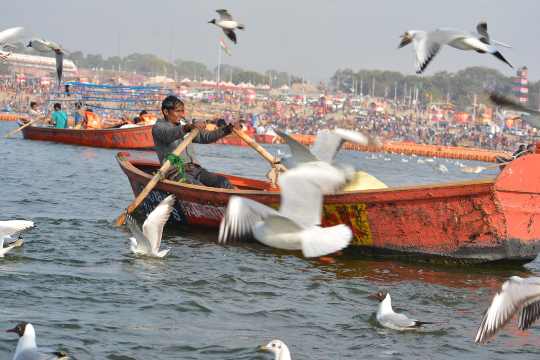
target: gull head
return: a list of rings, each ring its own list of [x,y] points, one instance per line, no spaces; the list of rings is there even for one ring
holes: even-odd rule
[[[18,334],[20,338],[21,337],[25,335],[24,334],[28,325],[32,326],[28,323],[26,322],[22,322],[18,324],[18,325],[11,329],[7,330],[6,331],[6,332],[10,332]]]
[[[271,352],[275,354],[277,359],[279,359],[281,355],[287,353],[288,355],[289,351],[287,346],[283,341],[276,339],[274,339],[267,344],[260,347],[259,349],[260,351]]]
[[[375,299],[379,301],[383,301],[386,297],[388,293],[387,292],[379,291],[378,292],[371,295],[368,297]]]
[[[402,35],[401,36],[401,41],[398,48],[402,48],[409,44],[413,41],[413,37],[411,33],[407,31]]]

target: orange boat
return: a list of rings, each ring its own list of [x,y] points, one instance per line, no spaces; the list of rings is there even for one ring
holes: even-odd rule
[[[43,127],[29,126],[21,130],[25,139],[33,140],[50,141],[69,144],[105,148],[128,149],[146,149],[153,148],[154,144],[151,132],[152,125],[135,127],[107,129],[62,129],[47,127]]]
[[[534,260],[540,250],[540,153],[521,157],[511,163],[495,178],[451,183],[346,192],[324,197],[323,227],[342,223],[347,224],[353,231],[354,236],[349,251],[355,253],[403,257],[415,257],[437,262],[442,261],[479,263],[497,261],[524,263]],[[205,226],[217,230],[230,196],[235,195],[243,196],[273,207],[279,207],[280,198],[278,189],[273,189],[269,182],[233,176],[227,176],[237,189],[226,190],[162,180],[141,206],[141,212],[147,215],[168,193],[175,194],[177,202],[172,218],[175,223]],[[120,166],[129,179],[134,195],[138,194],[159,167],[157,162],[132,158],[128,153],[120,153],[116,156]]]

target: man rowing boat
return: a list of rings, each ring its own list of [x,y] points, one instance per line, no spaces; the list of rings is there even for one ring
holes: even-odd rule
[[[166,176],[174,181],[182,180],[189,183],[221,188],[233,188],[226,177],[212,173],[201,167],[196,157],[194,144],[190,144],[178,159],[170,158],[170,155],[183,139],[186,134],[196,127],[194,125],[184,121],[185,114],[184,103],[178,97],[170,95],[164,99],[161,107],[164,118],[157,120],[152,129],[152,134],[156,150],[160,163],[163,164],[168,158],[175,166],[173,171]],[[214,142],[231,133],[233,128],[233,123],[219,127],[212,131],[200,130],[199,134],[194,138],[193,142],[205,144]]]

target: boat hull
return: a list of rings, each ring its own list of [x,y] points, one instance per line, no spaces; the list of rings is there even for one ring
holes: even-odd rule
[[[59,129],[55,128],[30,126],[22,129],[23,137],[29,140],[36,140],[57,142],[67,144],[105,148],[128,149],[148,149],[153,148],[154,144],[151,131],[152,125],[120,129],[102,129],[98,130],[80,129]]]
[[[418,256],[435,261],[481,262],[506,261],[525,263],[534,260],[540,250],[540,170],[540,155],[535,154],[520,158],[508,165],[497,178],[479,181],[350,192],[328,196],[324,198],[323,226],[330,226],[342,223],[350,226],[354,235],[350,248],[351,252],[397,255],[401,257]],[[187,184],[180,184],[166,180],[160,182],[140,208],[146,216],[168,193],[176,194],[177,202],[172,218],[175,223],[197,225],[217,229],[231,195],[243,196],[273,207],[279,207],[280,198],[277,190],[272,191],[269,184],[255,180],[231,177],[232,182],[244,189],[240,190],[217,189]],[[151,178],[147,173],[158,166],[146,161],[127,160],[130,157],[118,156],[118,160],[129,181],[136,196]],[[253,190],[264,187],[266,191]]]

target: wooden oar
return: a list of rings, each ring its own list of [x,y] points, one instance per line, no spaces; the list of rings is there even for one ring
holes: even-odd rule
[[[170,162],[166,160],[158,171],[145,187],[133,201],[118,217],[115,222],[116,226],[120,226],[124,224],[126,219],[126,215],[130,214],[141,204],[154,188],[158,183],[159,181],[163,179],[168,171],[172,166]],[[178,146],[172,153],[174,155],[179,156],[185,149],[193,140],[199,133],[198,129],[194,127],[189,134]]]
[[[18,127],[18,128],[13,130],[7,134],[6,133],[5,138],[9,138],[16,133],[29,126],[39,121],[41,121],[47,118],[47,116],[44,117],[30,121],[22,126]]]
[[[502,165],[505,165],[510,163],[518,157],[522,155],[528,151],[529,150],[525,150],[523,151],[518,153],[512,156],[512,160],[495,164],[486,166],[482,166],[466,167],[461,168],[461,171],[465,173],[479,173],[485,170],[491,169],[495,169]]]
[[[283,172],[287,170],[285,166],[283,165],[263,147],[248,135],[239,129],[233,128],[234,134],[241,138],[245,143],[251,147],[260,154],[263,158],[269,162],[272,168],[267,176],[270,180],[273,187],[276,187],[277,183],[277,179],[280,172]]]
[[[256,151],[266,160],[270,163],[273,167],[279,164],[279,160],[273,156],[263,147],[259,144],[253,139],[242,131],[238,129],[233,128],[234,134],[241,138],[245,143],[251,147]]]

